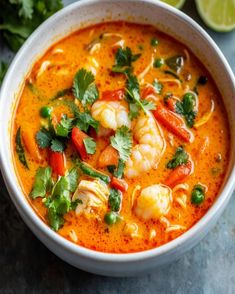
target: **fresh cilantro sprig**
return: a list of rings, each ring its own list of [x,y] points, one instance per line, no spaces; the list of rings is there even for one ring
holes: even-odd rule
[[[73,124],[73,119],[71,118],[69,118],[65,115],[63,115],[61,120],[60,121],[56,126],[56,135],[62,137],[68,137],[69,134],[72,128]]]
[[[95,154],[96,150],[96,143],[93,138],[89,137],[88,137],[84,139],[83,140],[83,141],[87,154]]]
[[[196,98],[195,94],[191,93],[186,93],[183,97],[182,101],[177,101],[176,104],[176,112],[184,117],[187,124],[190,128],[192,128],[194,124],[197,113],[196,109],[195,111],[196,105]]]
[[[76,74],[73,81],[73,93],[76,98],[80,101],[81,101],[82,105],[86,107],[89,105],[93,104],[98,98],[99,97],[99,93],[96,85],[94,76],[92,72],[85,70],[87,69],[81,68]]]
[[[79,203],[79,200],[75,201],[71,201],[71,194],[76,190],[79,176],[79,174],[76,167],[72,169],[67,176],[61,176],[54,185],[52,177],[52,171],[50,167],[41,167],[37,170],[33,186],[30,196],[34,199],[38,197],[42,197],[46,200],[44,202],[46,207],[48,208],[48,221],[53,230],[57,231],[64,223],[64,219],[63,216],[68,212],[75,209]]]
[[[121,48],[118,49],[115,56],[115,64],[112,68],[112,71],[118,73],[127,73],[132,71],[132,62],[136,61],[141,55],[142,54],[132,54],[131,48],[127,47],[125,49]]]
[[[177,148],[175,153],[173,157],[167,164],[167,168],[170,169],[174,169],[178,166],[183,165],[181,164],[186,164],[188,162],[189,156],[187,152],[186,152],[182,146],[181,146]]]
[[[125,126],[121,126],[123,127],[118,128],[114,136],[111,137],[110,140],[112,147],[116,149],[118,152],[121,160],[125,161],[124,162],[128,159],[130,155],[133,142],[131,133],[129,129]]]
[[[52,151],[57,152],[63,152],[66,146],[65,141],[63,138],[60,138],[60,139],[56,136],[54,132],[51,131],[44,128],[41,128],[41,130],[37,132],[36,137],[36,141],[39,147],[43,149],[45,148],[49,148],[50,147]]]
[[[140,90],[139,83],[136,76],[132,75],[133,74],[128,74],[127,77],[126,91],[127,91],[126,99],[129,104],[129,116],[132,121],[135,118],[139,115],[141,110],[142,110],[145,114],[147,110],[151,110],[155,109],[155,105],[150,101],[143,99],[141,99],[140,94]]]
[[[31,197],[34,199],[38,197],[45,197],[47,193],[47,192],[51,192],[53,184],[53,181],[51,175],[52,175],[52,171],[50,167],[45,167],[47,168],[38,168],[34,181],[33,187],[30,193],[30,197]]]
[[[96,132],[98,132],[99,124],[99,122],[92,117],[90,111],[87,110],[81,113],[77,105],[71,100],[64,100],[63,103],[67,106],[69,107],[74,116],[74,122],[73,122],[75,126],[79,127],[79,129],[85,132],[87,132],[90,126],[96,130]]]
[[[120,210],[121,202],[121,194],[119,190],[115,189],[110,189],[110,193],[108,202],[110,207],[112,211],[117,212]]]

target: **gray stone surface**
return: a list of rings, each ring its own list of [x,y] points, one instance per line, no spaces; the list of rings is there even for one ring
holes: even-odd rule
[[[226,210],[215,227],[202,242],[176,262],[153,271],[149,274],[133,278],[109,278],[93,275],[76,269],[60,260],[39,242],[22,221],[10,200],[2,179],[0,176],[0,293],[69,293],[108,293],[112,294],[125,293],[144,293],[179,294],[183,293],[198,294],[204,293],[209,294],[231,294],[235,292],[235,198],[232,198]],[[215,33],[205,28],[219,46],[227,58],[235,73],[235,32],[225,34]],[[188,0],[184,10],[202,25],[195,11],[193,1]],[[13,56],[0,42],[0,55],[10,60]],[[66,0],[66,4],[74,1]]]

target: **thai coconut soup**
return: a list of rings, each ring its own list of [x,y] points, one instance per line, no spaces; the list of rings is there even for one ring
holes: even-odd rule
[[[198,59],[191,53],[189,48],[150,26],[119,22],[100,24],[75,32],[51,47],[34,65],[25,82],[19,98],[12,124],[12,149],[15,167],[22,190],[38,216],[53,230],[65,238],[79,245],[98,251],[118,253],[126,253],[142,251],[160,246],[178,237],[194,225],[208,210],[217,196],[223,181],[229,157],[229,130],[227,117],[221,96],[210,76]]]

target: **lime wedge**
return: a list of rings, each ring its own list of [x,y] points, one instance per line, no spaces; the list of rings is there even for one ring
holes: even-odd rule
[[[161,0],[161,1],[166,3],[179,9],[182,8],[182,7],[186,0]]]
[[[232,30],[235,29],[235,0],[196,0],[196,3],[197,9],[203,21],[204,21],[207,26],[216,31],[221,32],[227,32]]]

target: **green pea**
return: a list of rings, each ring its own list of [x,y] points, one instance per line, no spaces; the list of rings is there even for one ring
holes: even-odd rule
[[[205,199],[205,190],[203,186],[199,185],[195,185],[192,192],[191,197],[191,202],[194,204],[198,205],[202,203]]]
[[[159,42],[156,38],[152,38],[151,40],[151,44],[154,48],[155,47],[159,44]]]
[[[155,68],[160,68],[164,63],[164,59],[162,58],[157,58],[159,59],[155,59],[154,64],[153,64]]]
[[[52,110],[52,108],[48,106],[44,106],[40,109],[40,113],[41,117],[46,118],[50,117]]]
[[[116,213],[112,212],[107,212],[104,218],[104,219],[106,223],[106,224],[111,225],[115,224],[116,223],[118,218]]]

